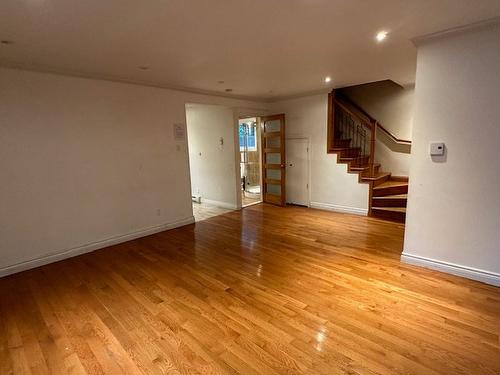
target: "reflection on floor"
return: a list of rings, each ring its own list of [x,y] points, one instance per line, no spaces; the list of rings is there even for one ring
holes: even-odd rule
[[[193,212],[196,222],[197,222],[216,216],[229,212],[234,210],[218,207],[210,204],[204,203],[199,203],[193,202]]]
[[[64,373],[93,374],[304,374],[330,375],[343,374],[402,374],[461,375],[500,374],[500,288],[400,262],[404,233],[404,225],[372,218],[297,207],[284,208],[261,204],[186,226],[159,233],[47,265],[0,279],[0,374],[60,374]]]
[[[260,193],[256,194],[251,193],[243,191],[242,192],[242,204],[244,207],[249,205],[257,203],[262,201],[261,200]]]

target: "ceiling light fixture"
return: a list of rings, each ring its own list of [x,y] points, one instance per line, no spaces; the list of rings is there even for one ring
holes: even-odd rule
[[[140,66],[138,67],[139,69],[144,71],[149,70],[149,67],[147,66]]]
[[[381,31],[376,34],[376,38],[377,42],[381,42],[386,39],[388,32],[386,31]]]
[[[13,44],[13,41],[9,40],[1,40],[0,43],[3,45],[9,45]]]
[[[326,78],[325,76],[324,82],[327,83],[331,82],[331,77],[327,76]]]
[[[231,92],[234,90],[230,88],[228,88],[224,90],[226,91],[224,92]]]

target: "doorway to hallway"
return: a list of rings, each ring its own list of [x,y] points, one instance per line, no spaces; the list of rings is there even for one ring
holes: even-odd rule
[[[239,138],[240,160],[242,206],[245,207],[262,202],[261,165],[260,119],[257,117],[239,119]]]

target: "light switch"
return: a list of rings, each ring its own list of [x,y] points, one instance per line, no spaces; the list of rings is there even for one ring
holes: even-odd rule
[[[430,155],[433,156],[440,156],[444,155],[445,151],[445,144],[443,143],[439,143],[435,142],[430,144]]]

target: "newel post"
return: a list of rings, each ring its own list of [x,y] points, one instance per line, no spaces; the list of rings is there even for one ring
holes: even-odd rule
[[[335,90],[331,90],[333,91],[328,94],[328,112],[327,117],[328,115],[327,122],[327,153],[330,153],[334,147],[335,141],[335,132],[334,125],[335,107],[334,103],[335,97]]]
[[[370,155],[370,173],[371,177],[375,177],[375,155],[376,135],[378,123],[374,120],[372,120],[371,125],[371,134]]]

